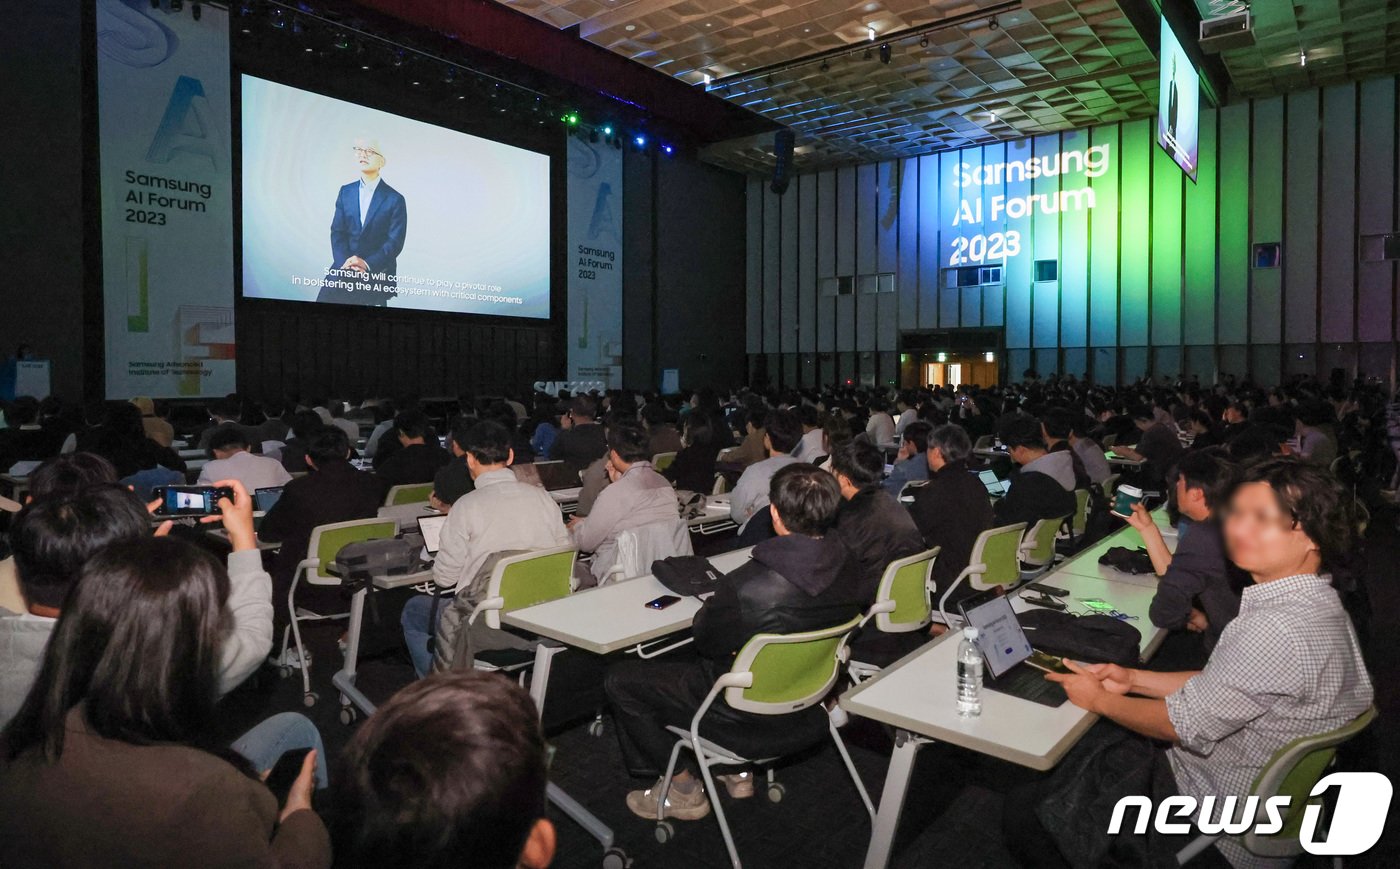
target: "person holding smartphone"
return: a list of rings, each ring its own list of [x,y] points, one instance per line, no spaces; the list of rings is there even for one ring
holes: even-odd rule
[[[147,536],[108,544],[85,562],[53,631],[39,675],[16,716],[0,734],[0,866],[106,867],[116,862],[130,865],[227,867],[266,865],[331,866],[329,834],[311,806],[319,752],[308,752],[282,806],[261,779],[268,767],[216,743],[216,707],[233,615],[229,572],[211,555],[179,539]],[[288,749],[309,723],[297,714],[245,738],[245,745]],[[237,491],[235,501],[221,504],[227,515],[250,515],[247,491]],[[251,522],[229,531],[239,545],[251,540]]]

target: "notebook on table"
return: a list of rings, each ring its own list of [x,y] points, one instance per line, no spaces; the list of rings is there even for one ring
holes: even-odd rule
[[[1057,659],[1034,650],[1015,614],[1009,598],[993,589],[966,598],[959,604],[967,626],[978,628],[977,646],[984,660],[983,684],[987,689],[1051,707],[1058,707],[1067,701],[1067,695],[1061,686],[1044,678],[1047,669],[1061,669]]]

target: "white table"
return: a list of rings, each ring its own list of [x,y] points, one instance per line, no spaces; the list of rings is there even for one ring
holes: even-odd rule
[[[685,520],[691,531],[706,536],[735,529],[740,526],[733,521],[730,512],[730,505],[728,496],[719,496],[707,495],[705,510],[701,515]]]
[[[981,717],[965,719],[956,714],[956,657],[962,631],[948,632],[840,697],[840,705],[849,712],[888,724],[898,731],[865,863],[866,869],[879,869],[888,865],[895,833],[917,754],[924,745],[940,740],[1041,771],[1054,767],[1098,718],[1068,702],[1054,708],[990,691],[983,692]],[[1062,566],[1041,579],[1047,584],[1071,591],[1065,602],[1073,612],[1085,609],[1076,603],[1085,598],[1100,598],[1137,619],[1130,622],[1142,633],[1141,652],[1144,660],[1156,651],[1166,634],[1152,625],[1147,613],[1155,590],[1115,580],[1075,575]],[[1020,612],[1032,607],[1017,595],[1012,606]]]
[[[630,648],[640,653],[642,644],[689,628],[702,603],[688,596],[660,611],[644,604],[670,591],[650,574],[575,593],[567,597],[502,614],[502,623],[572,647],[602,655]],[[614,832],[587,809],[554,783],[549,784],[547,798],[601,843],[607,855],[613,854]],[[552,656],[551,651],[542,644],[536,650],[534,670],[531,677],[530,692],[542,714]],[[750,548],[713,556],[711,563],[726,574],[750,560]]]
[[[576,511],[582,488],[582,486],[548,491],[549,495],[560,507],[563,513],[571,514]]]

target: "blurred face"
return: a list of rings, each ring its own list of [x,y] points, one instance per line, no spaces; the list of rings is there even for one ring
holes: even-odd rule
[[[1257,583],[1305,572],[1316,572],[1320,566],[1320,557],[1317,546],[1281,507],[1271,487],[1265,482],[1243,484],[1235,492],[1225,513],[1223,527],[1226,545],[1230,559],[1242,569],[1252,574]]]

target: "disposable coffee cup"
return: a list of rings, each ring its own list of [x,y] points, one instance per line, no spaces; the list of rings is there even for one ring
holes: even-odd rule
[[[1143,501],[1144,494],[1141,489],[1130,485],[1120,485],[1116,492],[1113,513],[1123,518],[1127,518],[1131,516],[1134,505]]]

